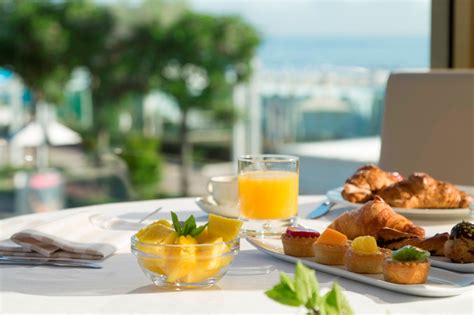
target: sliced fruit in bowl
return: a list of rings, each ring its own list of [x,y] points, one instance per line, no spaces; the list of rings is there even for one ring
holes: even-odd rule
[[[202,226],[197,226],[194,217],[190,216],[184,223],[180,223],[176,214],[171,212],[173,225],[165,220],[155,222],[137,232],[132,238],[132,252],[137,258],[139,264],[144,272],[156,285],[170,287],[178,289],[182,288],[205,287],[210,286],[217,282],[225,273],[240,249],[239,233],[242,222],[238,220],[225,218],[214,215],[209,215],[209,223]]]

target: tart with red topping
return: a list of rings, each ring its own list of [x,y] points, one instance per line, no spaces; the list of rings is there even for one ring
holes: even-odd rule
[[[283,244],[284,254],[297,257],[310,257],[314,256],[312,247],[313,243],[317,240],[320,235],[320,233],[314,230],[305,228],[295,227],[287,227],[286,233],[282,234],[281,239]]]

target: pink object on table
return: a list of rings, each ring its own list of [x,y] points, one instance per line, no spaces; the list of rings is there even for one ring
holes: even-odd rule
[[[58,174],[54,173],[44,173],[42,174],[36,174],[31,176],[30,182],[29,186],[34,189],[44,189],[54,187],[59,185],[61,181],[60,177]]]

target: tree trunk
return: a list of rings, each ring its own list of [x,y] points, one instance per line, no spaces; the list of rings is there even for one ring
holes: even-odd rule
[[[180,188],[182,196],[187,196],[189,193],[189,179],[190,171],[192,167],[192,145],[189,140],[189,132],[187,124],[188,112],[187,110],[182,110],[181,117],[179,138],[180,144]]]

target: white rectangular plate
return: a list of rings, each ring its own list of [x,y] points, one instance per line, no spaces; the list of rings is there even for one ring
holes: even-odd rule
[[[474,275],[460,274],[436,268],[431,268],[427,283],[416,285],[403,285],[391,283],[383,280],[383,274],[372,275],[355,273],[345,270],[344,266],[330,266],[317,263],[306,258],[301,258],[285,255],[282,247],[281,240],[277,239],[260,239],[247,237],[247,241],[259,250],[278,259],[293,263],[295,263],[299,260],[307,266],[316,270],[339,276],[396,292],[412,295],[430,297],[441,297],[458,295],[474,289]]]
[[[432,266],[433,266],[458,272],[467,273],[474,273],[474,263],[464,263],[466,264],[456,263],[452,262],[451,260],[445,257],[437,256],[433,256],[430,258],[431,262]]]

